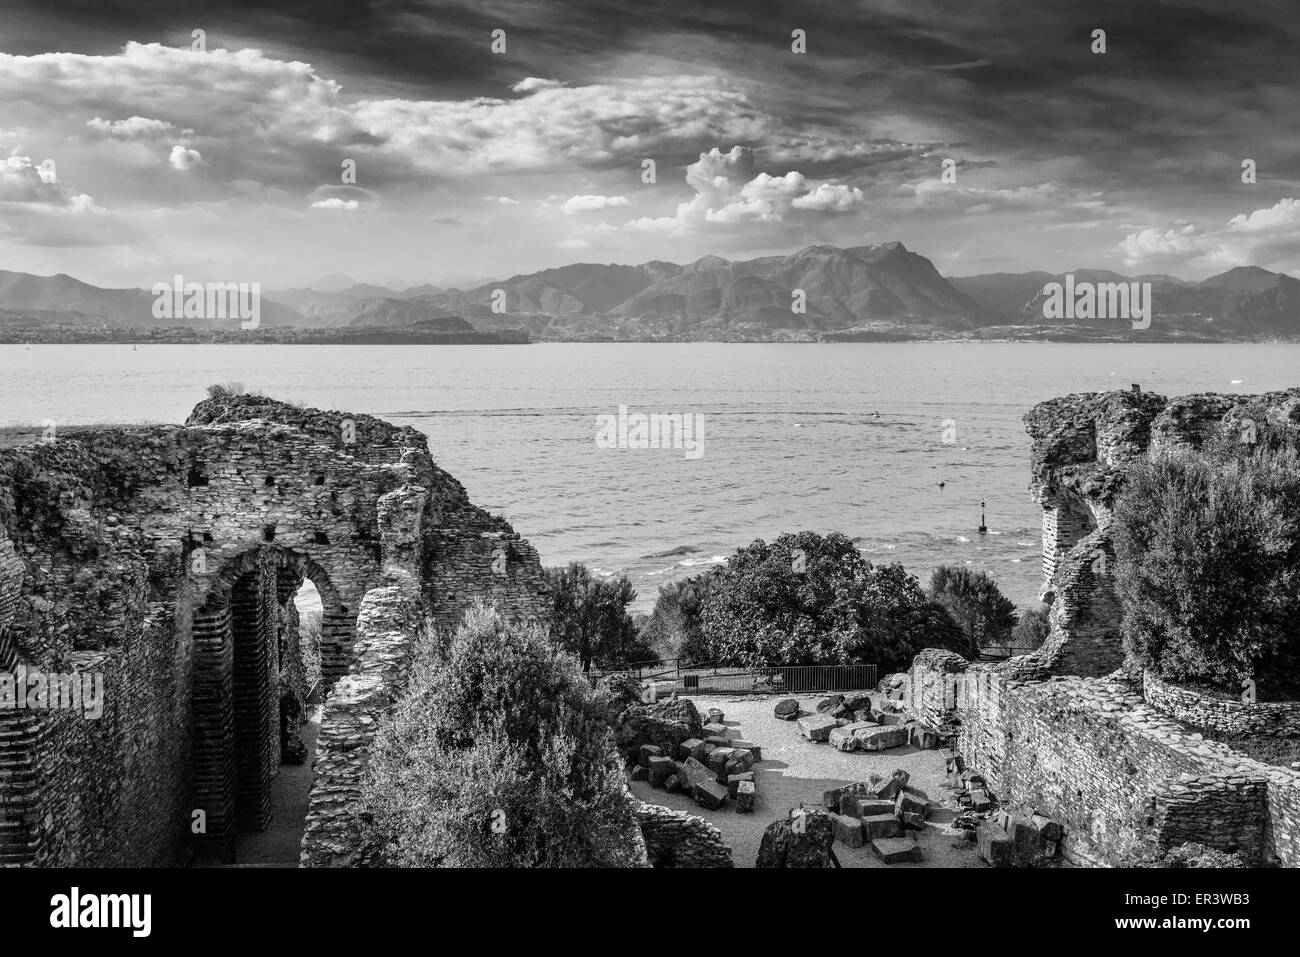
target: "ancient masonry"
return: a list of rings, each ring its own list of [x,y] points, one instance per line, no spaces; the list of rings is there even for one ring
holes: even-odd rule
[[[1246,418],[1300,424],[1300,389],[1257,396],[1196,395],[1171,400],[1134,391],[1072,396],[1039,404],[1025,418],[1033,443],[1032,494],[1043,507],[1045,598],[1051,601],[1050,635],[1038,652],[997,664],[973,663],[952,652],[930,649],[914,659],[905,695],[909,711],[955,732],[958,752],[985,777],[1004,804],[1014,810],[1037,810],[1065,823],[1064,855],[1084,864],[1119,864],[1192,841],[1239,854],[1249,863],[1300,866],[1300,773],[1254,760],[1189,729],[1182,721],[1219,732],[1294,735],[1300,727],[1300,704],[1225,702],[1172,686],[1126,663],[1121,641],[1119,604],[1110,581],[1112,508],[1129,464],[1150,450],[1198,445],[1216,429],[1237,429]]]
[[[294,598],[305,578],[315,583],[324,605],[320,662],[326,697],[303,855],[304,864],[359,863],[355,791],[374,724],[400,690],[413,642],[422,629],[451,627],[474,599],[493,600],[509,617],[532,619],[545,607],[545,585],[537,553],[505,523],[471,504],[460,484],[433,463],[424,434],[364,415],[301,409],[260,397],[236,396],[200,402],[185,425],[65,432],[57,440],[0,451],[0,672],[102,675],[105,704],[98,720],[69,709],[0,709],[0,865],[167,866],[200,856],[227,859],[238,829],[264,827],[282,743],[307,692]]]

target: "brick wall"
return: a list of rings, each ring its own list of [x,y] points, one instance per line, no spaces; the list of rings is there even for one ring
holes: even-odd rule
[[[1123,682],[1084,676],[1047,676],[1028,658],[998,664],[968,663],[953,653],[931,649],[917,656],[909,673],[904,700],[910,712],[957,731],[957,747],[969,765],[984,774],[998,799],[1012,809],[1034,809],[1062,821],[1068,830],[1062,852],[1078,863],[1112,865],[1192,839],[1219,849],[1238,852],[1251,862],[1300,866],[1300,773],[1264,764],[1189,731]]]
[[[327,681],[339,681],[356,662],[356,621],[365,596],[403,581],[425,617],[450,624],[476,596],[499,600],[509,615],[531,618],[547,605],[537,553],[504,522],[471,505],[461,485],[431,462],[423,434],[362,415],[299,409],[257,396],[201,402],[185,426],[62,431],[57,441],[0,450],[0,625],[14,661],[48,673],[91,668],[104,676],[106,705],[99,721],[64,711],[0,713],[0,864],[158,866],[184,863],[194,851],[225,853],[235,824],[265,825],[270,777],[278,770],[281,678],[292,684],[301,663],[281,659],[284,634],[297,621],[289,591],[306,576],[317,586],[323,601],[322,667]],[[209,835],[196,842],[189,831],[194,810],[208,813]],[[492,551],[500,543],[509,552],[501,575],[493,570]]]

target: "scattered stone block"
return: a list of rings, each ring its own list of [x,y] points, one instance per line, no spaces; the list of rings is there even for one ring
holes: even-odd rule
[[[648,774],[648,769],[640,764],[638,764],[631,769],[630,778],[633,781],[642,781],[647,780]]]
[[[694,785],[700,781],[707,781],[716,779],[713,772],[704,764],[691,757],[682,766],[679,772],[682,789],[689,794],[692,793]]]
[[[857,723],[868,725],[874,725],[878,723],[874,721],[874,712],[868,708],[866,709],[860,709],[854,712],[854,718]]]
[[[837,694],[823,698],[817,705],[815,710],[819,713],[827,713],[842,705],[844,700],[844,695]]]
[[[798,700],[791,698],[780,700],[774,707],[774,715],[777,719],[789,721],[796,720],[800,714],[800,710]]]
[[[987,792],[981,788],[970,790],[969,794],[972,807],[978,811],[983,811],[991,809],[992,805],[991,799]]]
[[[722,725],[724,721],[724,714],[720,709],[714,708],[709,708],[706,713],[706,724],[713,724]]]
[[[850,752],[858,749],[858,741],[853,732],[846,726],[831,728],[828,738],[828,742],[839,751]]]
[[[1060,823],[1042,814],[1035,813],[1031,816],[1031,820],[1037,828],[1044,842],[1058,842],[1062,839],[1064,830]]]
[[[652,787],[663,787],[667,779],[677,773],[679,765],[673,759],[666,757],[651,757],[648,771],[648,781]]]
[[[980,855],[987,862],[995,866],[1008,866],[1012,860],[1012,840],[1003,829],[991,820],[982,823],[975,830],[977,848]]]
[[[731,739],[730,746],[739,750],[746,750],[750,751],[753,757],[753,762],[758,763],[762,761],[761,750],[760,746],[756,744],[738,739]]]
[[[904,812],[898,815],[900,822],[905,830],[923,830],[925,826],[925,818],[922,814],[911,812]]]
[[[840,812],[861,818],[871,816],[891,815],[896,813],[895,803],[888,800],[880,799],[870,795],[846,795],[841,798]]]
[[[727,747],[732,746],[730,738],[723,736],[713,735],[705,738],[705,743],[715,747]]]
[[[884,837],[874,839],[871,843],[873,851],[885,864],[909,863],[921,861],[921,851],[919,846],[913,838],[909,836],[902,837]]]
[[[835,719],[847,722],[853,721],[853,712],[845,707],[842,703],[825,712]]]
[[[732,753],[727,759],[723,770],[727,776],[749,772],[754,763],[753,753],[747,750],[739,748],[732,748]]]
[[[664,783],[665,790],[671,793],[679,791],[681,787],[681,777],[677,774],[673,774],[666,779]]]
[[[736,812],[741,813],[751,813],[754,809],[756,794],[756,785],[753,780],[739,782],[736,791]]]
[[[860,818],[864,834],[867,840],[895,837],[902,834],[901,821],[892,813],[878,815],[872,815]]]
[[[815,742],[828,740],[831,729],[837,726],[835,720],[824,714],[815,714],[798,719],[798,724],[802,735],[806,738]]]
[[[918,815],[923,823],[929,808],[929,802],[910,793],[906,789],[898,793],[895,800],[895,811],[906,824],[904,815],[911,814]]]
[[[830,816],[835,837],[838,841],[848,847],[855,848],[863,846],[865,842],[862,823],[858,818],[840,814],[832,813]]]
[[[663,756],[663,749],[659,746],[647,744],[640,745],[638,756],[638,763],[642,766],[648,769],[650,766],[650,759],[653,757],[659,757]]]
[[[848,710],[856,712],[860,710],[870,709],[872,701],[870,693],[852,693],[844,696],[843,704]]]
[[[729,796],[733,798],[737,796],[739,785],[744,782],[754,782],[754,773],[750,771],[728,775],[727,784]]]
[[[704,747],[705,742],[697,738],[690,738],[680,744],[678,748],[678,756],[679,760],[684,761],[693,756],[696,760],[702,760],[705,754]]]
[[[913,724],[911,728],[910,743],[920,749],[929,750],[939,748],[940,740],[938,733],[932,729],[920,724]]]
[[[727,787],[713,780],[697,781],[693,786],[691,795],[698,805],[709,810],[716,810],[722,807],[728,795]]]
[[[1040,832],[1028,817],[1017,815],[1012,818],[1010,830],[1003,828],[1009,834],[1012,844],[1012,862],[1018,866],[1028,866],[1041,854],[1043,842]]]
[[[706,762],[716,781],[721,784],[726,784],[726,767],[728,759],[735,753],[734,749],[719,747],[710,753]]]
[[[703,732],[706,740],[712,737],[719,737],[725,739],[729,739],[726,726],[722,724],[709,722],[703,725]]]
[[[896,769],[888,780],[881,783],[876,789],[876,793],[879,798],[893,801],[908,783],[910,777],[909,773],[900,769]]]
[[[853,733],[858,740],[860,749],[866,751],[881,751],[905,745],[907,741],[907,733],[905,728],[882,725],[878,725],[858,729]]]
[[[881,712],[879,715],[879,723],[883,725],[903,725],[907,723],[908,719],[905,714],[894,712]]]

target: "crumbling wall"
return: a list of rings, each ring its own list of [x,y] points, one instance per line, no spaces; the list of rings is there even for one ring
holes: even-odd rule
[[[904,699],[910,711],[955,731],[957,747],[969,766],[983,773],[996,797],[1012,810],[1035,810],[1062,821],[1067,831],[1062,853],[1075,862],[1112,865],[1129,862],[1154,849],[1193,841],[1242,855],[1247,861],[1300,867],[1300,773],[1262,763],[1203,738],[1164,715],[1123,682],[1080,676],[1047,676],[1019,661],[996,664],[966,664],[954,653],[930,649],[915,658]]]
[[[1036,655],[1052,673],[1102,676],[1124,664],[1120,627],[1122,612],[1113,585],[1114,552],[1110,534],[1113,508],[1129,467],[1152,449],[1200,446],[1216,429],[1239,420],[1247,409],[1266,418],[1300,422],[1300,389],[1254,396],[1202,394],[1172,399],[1137,391],[1076,394],[1039,403],[1023,419],[1031,439],[1031,494],[1043,509],[1043,599],[1050,602],[1050,634]]]
[[[1171,717],[1199,728],[1209,729],[1227,736],[1251,734],[1300,738],[1300,702],[1251,702],[1219,696],[1212,696],[1165,682],[1149,670],[1143,672],[1143,698]]]
[[[322,671],[331,685],[354,667],[357,613],[372,590],[398,588],[425,618],[450,624],[476,596],[498,601],[509,616],[532,618],[547,607],[537,553],[504,522],[471,505],[462,486],[431,462],[423,434],[363,415],[302,409],[260,397],[236,396],[201,402],[186,425],[61,432],[59,439],[0,451],[0,630],[11,665],[48,673],[94,672],[104,677],[105,705],[98,720],[65,710],[0,710],[0,862],[12,864],[160,866],[184,862],[197,845],[190,828],[196,811],[212,812],[223,843],[232,836],[228,794],[253,774],[265,785],[279,760],[279,691],[282,674],[293,680],[295,647],[282,639],[291,619],[292,592],[305,576],[316,584],[323,601]],[[507,562],[494,562],[487,534],[507,544]],[[338,753],[333,726],[322,730],[328,755]]]
[[[657,805],[639,803],[638,816],[650,864],[654,867],[673,868],[728,868],[734,866],[730,847],[725,844],[719,829],[703,818]]]

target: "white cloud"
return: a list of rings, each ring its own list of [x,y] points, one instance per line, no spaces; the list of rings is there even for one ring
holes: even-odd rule
[[[1273,205],[1233,216],[1221,226],[1207,228],[1188,222],[1178,222],[1167,228],[1147,227],[1128,234],[1118,245],[1126,266],[1143,268],[1185,266],[1203,269],[1220,269],[1234,266],[1253,265],[1291,272],[1300,270],[1300,200],[1285,197]]]
[[[132,116],[122,120],[107,121],[97,116],[86,121],[86,126],[96,132],[115,139],[129,141],[158,138],[173,130],[174,126],[166,121],[138,116]]]
[[[573,215],[577,213],[631,206],[630,200],[623,196],[581,195],[576,195],[566,200],[561,209],[565,215]]]
[[[315,201],[310,204],[311,208],[351,211],[359,208],[360,204],[357,200],[347,200],[336,197],[329,198]]]
[[[202,162],[202,157],[199,151],[180,145],[173,145],[168,161],[172,168],[181,171],[189,171]]]
[[[755,158],[752,150],[737,145],[724,155],[717,147],[701,155],[699,160],[687,167],[686,182],[697,193],[691,201],[679,205],[675,216],[637,219],[628,224],[632,228],[663,232],[684,232],[710,224],[735,225],[746,223],[784,223],[804,217],[844,213],[865,205],[865,196],[861,189],[842,184],[812,181],[796,170],[779,176],[755,172]]]

